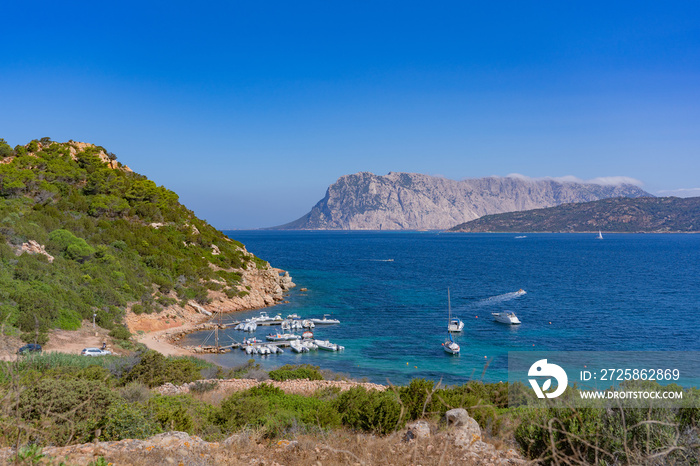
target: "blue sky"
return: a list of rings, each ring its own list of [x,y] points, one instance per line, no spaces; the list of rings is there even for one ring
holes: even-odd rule
[[[120,161],[180,194],[182,202],[218,228],[256,228],[286,223],[305,214],[339,176],[364,170],[383,175],[391,171],[417,172],[457,179],[516,173],[531,177],[632,177],[654,194],[700,194],[700,5],[696,2],[393,2],[371,1],[335,2],[147,2],[28,2],[3,3],[0,33],[0,137],[15,145],[46,136],[58,141],[76,140],[98,144],[117,154]]]

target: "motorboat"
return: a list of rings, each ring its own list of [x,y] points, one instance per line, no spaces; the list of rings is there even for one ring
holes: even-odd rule
[[[290,344],[291,351],[298,353],[302,353],[309,352],[309,348],[304,345],[300,342],[299,341],[295,341]]]
[[[316,325],[326,325],[339,324],[340,322],[339,320],[335,319],[330,319],[327,317],[331,314],[324,314],[323,318],[321,319],[316,318],[308,319],[308,320]]]
[[[512,325],[517,325],[522,323],[512,311],[505,311],[503,312],[497,312],[491,313],[495,321],[501,323]]]
[[[288,333],[284,334],[276,333],[278,334],[269,334],[266,336],[266,340],[271,341],[281,341],[298,340],[302,338],[301,336],[293,334]]]
[[[521,288],[519,290],[514,293],[518,296],[520,296],[525,295],[527,292]]]
[[[448,326],[448,332],[453,333],[463,332],[462,331],[464,327],[464,322],[457,318],[452,318],[449,323]]]
[[[308,330],[302,333],[302,338],[305,339],[313,339],[314,335],[312,331]]]
[[[314,328],[315,326],[315,324],[308,319],[306,319],[301,322],[303,328]]]
[[[314,341],[310,340],[305,340],[301,341],[301,344],[310,350],[316,350],[318,349],[318,345],[315,344]]]
[[[332,343],[330,341],[326,340],[314,340],[314,345],[315,343],[318,347],[320,349],[328,351],[338,351],[345,350],[343,346]]]

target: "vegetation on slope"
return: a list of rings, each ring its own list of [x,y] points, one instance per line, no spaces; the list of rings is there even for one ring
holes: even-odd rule
[[[148,389],[165,382],[180,384],[202,378],[257,377],[264,380],[267,376],[255,363],[226,372],[206,362],[192,358],[166,358],[152,350],[129,357],[90,358],[56,353],[32,356],[12,362],[0,362],[0,445],[64,445],[88,442],[94,439],[111,440],[148,437],[161,432],[177,430],[211,441],[220,441],[237,432],[253,432],[264,442],[307,435],[325,438],[332,432],[344,429],[376,435],[387,435],[402,430],[408,421],[423,419],[434,425],[449,409],[464,408],[479,424],[485,437],[519,448],[526,457],[547,464],[697,464],[700,459],[700,409],[696,408],[700,390],[690,389],[684,392],[685,407],[658,409],[623,408],[602,399],[596,407],[578,409],[543,405],[536,407],[508,407],[508,390],[526,388],[521,384],[468,382],[460,386],[442,387],[429,380],[416,379],[406,386],[390,387],[385,391],[367,390],[359,386],[343,392],[326,388],[308,396],[286,393],[270,384],[261,384],[245,391],[227,392],[218,389],[217,380],[195,383],[187,394],[159,395]],[[284,367],[285,379],[318,375],[319,368],[306,365]],[[652,390],[679,390],[676,386],[663,387],[647,380],[645,388]]]
[[[240,243],[232,241],[180,204],[176,194],[121,165],[113,154],[98,146],[74,142],[58,143],[44,138],[13,149],[0,138],[0,320],[5,324],[19,329],[25,341],[44,343],[49,328],[76,329],[85,320],[95,319],[99,326],[111,330],[116,338],[127,338],[130,334],[120,323],[128,304],[134,304],[133,312],[154,312],[173,302],[172,291],[181,300],[193,299],[203,304],[209,300],[207,289],[222,289],[229,297],[238,294],[239,270],[245,269],[252,259],[264,263],[246,252]],[[46,247],[46,253],[20,253],[31,241]]]
[[[449,231],[462,232],[588,232],[600,230],[610,232],[700,232],[700,197],[690,198],[680,198],[670,197],[660,198],[642,197],[640,198],[614,198],[578,204],[567,204],[549,208],[485,216],[478,219],[455,226]]]

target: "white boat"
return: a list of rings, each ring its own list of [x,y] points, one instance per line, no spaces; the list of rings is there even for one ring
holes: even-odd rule
[[[312,319],[308,319],[308,320],[316,325],[326,325],[339,324],[340,322],[339,320],[335,319],[330,319],[327,317],[331,314],[324,314],[323,319],[314,318]]]
[[[451,333],[450,335],[449,333],[449,337],[443,344],[444,351],[450,354],[459,354],[460,350],[460,346],[455,342],[452,339]]]
[[[518,296],[525,295],[526,293],[526,291],[521,288],[517,291],[514,293]]]
[[[304,345],[302,345],[302,343],[298,341],[295,341],[290,344],[291,351],[298,353],[302,353],[309,352],[309,348]]]
[[[315,324],[308,319],[306,319],[301,322],[303,328],[314,328],[315,326]]]
[[[313,339],[314,335],[312,331],[308,330],[302,333],[302,338],[305,339]]]
[[[492,313],[496,322],[512,325],[517,325],[522,323],[513,312],[509,311],[505,311],[503,312],[496,312]]]
[[[597,239],[603,240],[601,239],[603,239],[602,232],[603,231],[599,230],[599,235],[598,233]]]
[[[338,351],[345,350],[343,346],[332,343],[330,341],[326,340],[314,340],[314,342],[318,347],[320,349],[328,351]]]
[[[464,322],[457,318],[452,318],[449,323],[448,328],[448,332],[455,333],[462,332],[462,331],[464,327]]]
[[[268,334],[265,338],[269,341],[281,341],[298,340],[302,338],[301,336],[293,334],[285,333],[287,334],[281,334],[277,333],[279,334]]]
[[[301,341],[301,344],[310,350],[316,350],[318,349],[318,345],[317,345],[311,340],[303,340],[305,341]]]
[[[444,349],[447,353],[454,354],[459,354],[460,348],[458,344],[453,340],[450,332],[450,328],[453,324],[453,320],[451,317],[451,309],[449,287],[448,290],[448,339],[442,344]],[[463,328],[463,323],[459,319],[455,319],[462,325],[459,331]],[[459,327],[458,323],[455,327]]]

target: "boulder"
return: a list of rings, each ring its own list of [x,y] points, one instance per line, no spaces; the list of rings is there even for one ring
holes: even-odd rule
[[[429,424],[425,421],[415,421],[407,425],[408,431],[405,437],[409,437],[417,439],[426,439],[430,438],[430,428]]]
[[[477,422],[469,416],[466,410],[462,408],[457,408],[449,411],[445,414],[445,418],[447,425],[452,431],[454,444],[463,448],[470,448],[479,442],[481,445],[482,435],[481,430]]]

